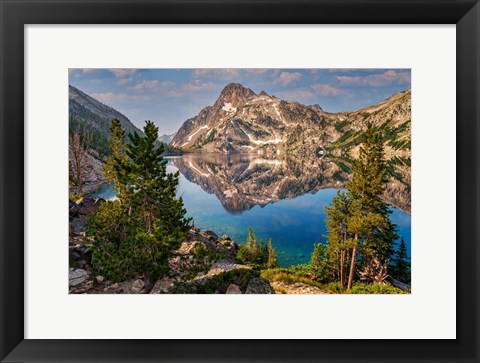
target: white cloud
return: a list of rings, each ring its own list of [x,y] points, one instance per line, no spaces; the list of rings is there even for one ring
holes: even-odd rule
[[[128,77],[130,78],[121,78],[117,80],[117,84],[120,85],[125,85],[133,81],[132,77]]]
[[[92,92],[91,97],[98,100],[103,103],[108,105],[113,102],[124,101],[131,101],[135,102],[144,101],[149,101],[151,97],[145,96],[132,95],[128,95],[125,93],[116,93],[108,92],[106,93],[93,93]]]
[[[378,87],[384,86],[388,86],[394,84],[410,84],[411,80],[411,76],[409,71],[399,72],[393,70],[389,70],[385,72],[380,74],[375,74],[364,76],[337,76],[336,78],[344,85],[358,85]]]
[[[139,71],[137,70],[139,69],[124,69],[118,68],[116,69],[109,69],[109,71],[113,73],[117,78],[126,78],[130,77]]]
[[[229,79],[237,77],[240,75],[240,69],[230,68],[224,68],[220,69],[212,68],[209,68],[205,69],[195,69],[194,72],[194,76],[199,78],[204,77],[212,76],[223,79]]]
[[[171,90],[167,92],[167,96],[173,98],[181,97],[183,95],[182,93],[175,90]]]
[[[195,92],[200,91],[213,89],[218,86],[211,82],[203,82],[205,83],[199,82],[191,82],[193,83],[188,83],[183,85],[183,90],[188,92],[191,91]]]
[[[288,90],[279,92],[279,94],[283,99],[292,100],[307,100],[312,98],[315,96],[311,91],[303,89],[291,89],[293,90]]]
[[[281,72],[277,80],[277,82],[282,84],[283,85],[287,85],[294,82],[298,80],[302,77],[301,73],[297,72]]]
[[[144,80],[134,86],[133,89],[136,90],[136,91],[149,89],[150,90],[158,88],[160,85],[159,81],[157,80]]]
[[[338,95],[342,93],[342,90],[340,89],[327,84],[323,84],[317,83],[318,84],[313,84],[311,87],[316,93],[322,96],[334,96]]]

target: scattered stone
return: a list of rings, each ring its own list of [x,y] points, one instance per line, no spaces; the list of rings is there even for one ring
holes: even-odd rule
[[[73,219],[70,223],[70,226],[73,228],[74,234],[79,235],[80,235],[80,233],[85,231],[85,227],[86,219],[84,215],[79,215],[78,217],[74,218]]]
[[[77,216],[79,212],[79,207],[76,202],[70,201],[69,202],[69,217],[73,218]]]
[[[163,278],[158,280],[151,291],[150,294],[154,294],[167,293],[169,292],[171,288],[173,288],[175,280],[171,278],[165,277]]]
[[[226,294],[242,294],[241,290],[240,290],[239,286],[238,286],[234,284],[230,284],[227,289]]]
[[[105,202],[106,201],[102,198],[98,198],[85,197],[78,199],[76,203],[78,206],[78,214],[84,215],[88,215],[93,214],[97,212],[101,204]]]
[[[119,288],[119,284],[117,283],[115,283],[108,288],[113,289],[118,289]]]
[[[212,241],[216,241],[218,239],[218,235],[214,232],[210,230],[207,230],[203,232],[204,235]]]
[[[102,283],[104,281],[104,277],[100,275],[98,275],[97,277],[96,275],[96,280],[98,283]]]
[[[69,286],[76,286],[82,283],[86,280],[87,276],[87,272],[85,270],[81,269],[74,269],[73,271],[69,271]]]
[[[132,286],[132,290],[140,292],[143,288],[145,285],[145,283],[140,279],[136,279]]]
[[[250,279],[245,294],[275,294],[275,290],[273,289],[268,280],[261,277],[257,277]]]
[[[328,294],[325,291],[315,286],[310,285],[305,283],[299,282],[288,284],[284,282],[276,281],[272,281],[271,286],[275,289],[276,293],[289,294]]]
[[[238,264],[233,263],[228,260],[223,260],[214,264],[213,264],[209,271],[205,274],[200,274],[195,277],[192,281],[199,285],[205,285],[211,278],[224,273],[234,270],[243,269],[250,270],[251,266]]]

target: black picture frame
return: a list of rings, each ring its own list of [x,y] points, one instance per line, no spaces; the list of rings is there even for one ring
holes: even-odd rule
[[[1,260],[0,323],[0,359],[5,362],[154,362],[387,362],[479,362],[479,201],[480,47],[480,5],[477,0],[404,0],[340,0],[219,1],[211,0],[183,1],[135,0],[75,0],[0,0],[1,29],[0,122],[1,151],[0,166],[0,256]],[[456,24],[457,56],[456,180],[457,272],[457,339],[449,340],[159,340],[24,340],[24,108],[24,25],[29,24],[162,24],[216,24],[220,23],[269,24]]]

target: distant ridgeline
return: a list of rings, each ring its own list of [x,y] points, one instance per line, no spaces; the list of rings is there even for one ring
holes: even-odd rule
[[[96,100],[71,85],[69,87],[69,131],[78,133],[87,148],[98,153],[98,158],[103,159],[111,153],[108,147],[108,142],[110,135],[109,127],[112,119],[117,118],[121,123],[122,127],[127,134],[136,132],[143,137],[144,132],[137,128],[126,116],[114,109]],[[166,153],[171,153],[175,151],[166,146]]]

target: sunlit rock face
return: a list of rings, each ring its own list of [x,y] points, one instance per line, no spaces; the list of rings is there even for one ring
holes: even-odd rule
[[[190,154],[173,160],[173,162],[186,179],[201,186],[206,192],[216,195],[226,210],[233,213],[238,213],[249,209],[257,205],[262,206],[285,199],[292,199],[307,193],[314,193],[321,189],[330,188],[342,189],[350,178],[346,165],[348,161],[344,160],[335,162],[330,159],[318,157],[304,158],[273,158],[267,159],[255,155],[237,154],[224,155],[220,154]],[[408,212],[410,208],[410,187],[401,181],[390,178],[385,195],[385,199],[388,203]]]
[[[214,105],[206,107],[196,116],[186,121],[179,130],[171,142],[171,146],[185,150],[192,150],[213,151],[227,153],[252,153],[264,155],[277,155],[284,152],[287,143],[292,141],[290,137],[300,127],[302,134],[309,135],[309,143],[321,145],[321,138],[325,135],[329,128],[333,129],[333,122],[329,127],[325,124],[327,117],[319,106],[307,106],[294,102],[281,100],[264,92],[257,94],[239,84],[228,84],[222,91]]]
[[[360,136],[368,121],[374,123],[384,135],[387,159],[396,156],[410,158],[411,90],[398,93],[375,105],[357,111],[333,113],[326,112],[318,105],[307,106],[293,101],[282,100],[263,91],[259,95],[240,84],[232,83],[225,87],[214,104],[206,107],[196,116],[184,122],[171,142],[171,146],[184,150],[205,151],[227,153],[248,153],[266,156],[289,154],[304,157],[321,148],[335,155],[357,156],[360,142]]]
[[[234,212],[240,212],[251,208],[255,205],[263,205],[287,198],[292,198],[324,188],[344,188],[351,175],[351,159],[358,156],[362,133],[368,122],[373,123],[383,135],[385,156],[387,162],[388,182],[385,187],[384,199],[390,204],[410,213],[410,154],[411,132],[411,90],[400,92],[377,104],[357,111],[334,113],[325,112],[319,105],[307,106],[297,102],[282,100],[263,91],[258,94],[240,84],[232,83],[225,87],[214,104],[205,108],[196,116],[186,121],[177,132],[170,145],[181,150],[206,152],[214,155],[198,157],[193,155],[175,161],[177,166],[187,179],[201,185],[204,190],[217,196],[227,210]]]

